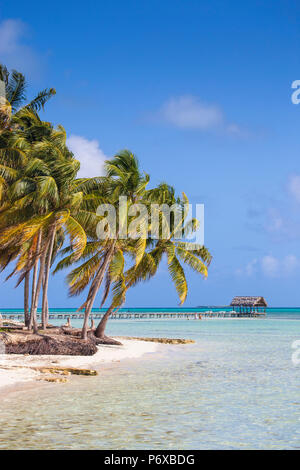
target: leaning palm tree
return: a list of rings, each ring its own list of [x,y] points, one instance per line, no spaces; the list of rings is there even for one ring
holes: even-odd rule
[[[212,257],[207,248],[196,243],[176,239],[176,232],[180,225],[185,235],[196,231],[199,223],[196,219],[186,220],[188,210],[186,206],[188,202],[184,194],[182,200],[175,198],[175,192],[173,188],[165,184],[163,184],[145,194],[148,200],[161,204],[166,203],[172,205],[176,201],[182,208],[185,204],[185,210],[181,210],[181,219],[175,225],[175,219],[170,218],[166,221],[163,211],[161,211],[160,225],[169,224],[169,234],[168,238],[155,241],[150,238],[147,240],[148,248],[144,253],[139,263],[135,264],[126,271],[119,271],[114,278],[114,282],[112,290],[112,300],[110,305],[95,331],[95,336],[103,340],[107,340],[105,333],[106,326],[109,318],[113,311],[119,308],[125,301],[127,290],[134,286],[140,282],[145,282],[154,277],[163,259],[166,258],[170,276],[179,297],[181,306],[185,301],[188,293],[188,284],[184,267],[183,265],[187,265],[191,270],[206,278],[208,274],[208,266],[210,265]]]
[[[0,172],[7,184],[6,197],[3,201],[0,213],[0,238],[2,250],[14,250],[14,254],[18,256],[18,261],[12,274],[19,273],[19,283],[24,280],[28,283],[28,275],[32,270],[32,291],[30,326],[37,330],[36,315],[40,293],[43,288],[42,313],[42,319],[43,329],[46,325],[47,301],[47,293],[50,269],[57,237],[63,229],[70,237],[74,252],[74,259],[80,256],[85,246],[86,240],[86,234],[78,218],[86,222],[86,214],[81,210],[85,200],[83,192],[84,181],[74,181],[79,167],[79,163],[67,148],[65,130],[60,126],[56,130],[48,123],[41,122],[36,113],[24,108],[13,120],[19,124],[19,131],[12,136],[10,150],[7,154],[5,164],[0,166]],[[22,160],[18,159],[13,151],[27,148]],[[28,298],[28,284],[25,291]]]
[[[96,296],[104,280],[105,284],[101,307],[111,291],[113,295],[111,304],[96,330],[96,336],[105,340],[105,326],[112,311],[124,303],[127,290],[138,282],[148,279],[156,274],[159,265],[166,254],[170,273],[180,298],[181,303],[185,302],[188,287],[182,262],[188,265],[195,271],[206,277],[211,257],[207,249],[198,245],[175,239],[177,225],[193,231],[197,226],[195,219],[186,223],[186,212],[179,211],[182,218],[171,217],[167,221],[162,209],[157,209],[160,228],[168,224],[169,234],[165,239],[155,240],[151,238],[151,226],[146,216],[144,223],[140,222],[148,236],[132,237],[129,229],[129,238],[123,238],[119,225],[112,235],[109,231],[106,238],[100,240],[95,238],[96,226],[89,233],[90,227],[86,228],[89,240],[81,258],[84,262],[73,270],[68,276],[69,289],[70,295],[78,295],[90,284],[87,300],[80,308],[85,308],[85,318],[82,333],[83,338],[87,338],[88,319],[95,301]],[[172,205],[176,202],[181,208],[188,202],[185,194],[182,199],[175,196],[175,192],[173,188],[164,183],[151,190],[146,189],[149,179],[148,175],[141,176],[136,158],[128,152],[124,152],[105,164],[107,175],[102,181],[102,185],[95,189],[96,193],[101,194],[103,201],[112,204],[119,216],[119,196],[127,196],[126,209],[122,216],[128,226],[133,219],[129,215],[131,206],[141,201],[146,207],[154,203],[158,205],[165,204]],[[72,247],[63,250],[63,254],[68,254],[57,266],[56,271],[71,266],[73,262]],[[134,265],[126,271],[126,260],[134,258]]]
[[[92,192],[93,197],[98,203],[109,204],[116,209],[118,223],[116,227],[108,227],[106,234],[100,241],[97,237],[96,230],[103,217],[97,216],[96,211],[97,207],[93,207],[95,211],[93,222],[89,218],[84,226],[90,241],[87,245],[82,257],[84,263],[77,267],[68,275],[69,289],[70,295],[79,295],[89,284],[89,291],[85,302],[80,308],[85,308],[84,322],[82,330],[82,338],[87,339],[88,320],[98,292],[106,276],[106,291],[109,291],[112,280],[106,273],[113,266],[121,267],[124,263],[124,255],[129,252],[135,253],[137,265],[142,257],[145,247],[145,237],[139,236],[128,244],[120,235],[121,230],[120,221],[124,216],[127,220],[128,209],[142,199],[146,187],[149,181],[149,176],[144,174],[140,171],[137,158],[130,152],[126,150],[116,155],[113,159],[106,161],[106,176],[95,181],[87,182],[88,188],[94,186]],[[55,272],[71,265],[74,261],[72,252],[58,264]],[[119,203],[121,196],[126,197],[126,205],[125,214],[121,215],[121,210]]]
[[[0,157],[1,161],[0,178],[0,211],[7,210],[9,203],[6,192],[10,184],[16,175],[16,171],[22,167],[22,159],[26,158],[26,148],[15,147],[11,149],[8,143],[14,137],[18,137],[20,127],[20,123],[15,120],[24,110],[36,112],[43,108],[46,102],[56,93],[53,88],[44,90],[38,93],[36,97],[30,101],[26,103],[26,92],[27,84],[23,74],[14,70],[10,74],[5,66],[0,64]],[[29,325],[29,278],[30,274],[28,271],[25,276],[24,285],[24,310],[25,324]],[[5,168],[9,154],[11,157],[7,168]],[[11,165],[13,160],[14,161],[12,166],[9,171],[9,165]]]

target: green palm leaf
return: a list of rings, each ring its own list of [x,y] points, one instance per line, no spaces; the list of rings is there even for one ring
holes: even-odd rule
[[[124,268],[125,261],[124,256],[121,250],[117,250],[114,254],[108,268],[110,280],[114,281],[118,280],[121,275],[122,275]]]
[[[56,94],[56,90],[53,88],[49,88],[51,89],[45,89],[38,93],[38,94],[34,99],[30,101],[26,107],[27,108],[31,110],[38,111],[45,108],[44,107],[44,106],[49,99]]]
[[[168,269],[177,292],[180,299],[180,305],[182,305],[186,299],[187,294],[188,290],[187,283],[184,271],[178,259],[175,255],[169,256],[168,254]]]
[[[190,268],[206,277],[208,276],[207,266],[203,263],[204,262],[200,259],[194,254],[188,250],[186,250],[180,247],[176,247],[176,252],[178,256],[184,263],[188,264]]]
[[[84,251],[87,241],[87,237],[85,232],[82,226],[71,216],[69,216],[65,223],[66,230],[70,237],[73,250],[74,250],[74,258],[75,260],[80,258],[80,257]]]

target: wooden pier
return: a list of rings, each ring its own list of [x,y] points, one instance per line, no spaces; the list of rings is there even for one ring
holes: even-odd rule
[[[209,311],[187,312],[120,312],[111,315],[111,319],[126,320],[169,320],[174,319],[194,320],[216,318],[230,318],[253,317],[259,317],[267,315],[265,312],[233,311],[215,311],[207,310]],[[83,319],[85,314],[81,313],[72,313],[65,311],[67,312],[55,313],[49,313],[49,320]],[[1,315],[3,320],[23,320],[24,316],[19,313],[2,312]],[[91,318],[98,320],[102,319],[105,312],[101,313],[96,312],[91,314]],[[38,321],[42,318],[39,312],[37,316]]]

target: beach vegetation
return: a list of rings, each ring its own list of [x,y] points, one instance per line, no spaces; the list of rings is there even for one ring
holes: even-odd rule
[[[141,282],[146,282],[156,275],[162,262],[166,261],[171,280],[175,287],[181,305],[185,302],[188,292],[188,284],[185,266],[206,278],[212,257],[207,248],[186,238],[178,239],[178,230],[186,235],[197,231],[199,222],[194,218],[188,219],[188,199],[184,192],[181,196],[176,195],[175,188],[164,182],[151,189],[149,174],[142,171],[137,157],[130,150],[123,150],[105,162],[105,175],[88,178],[78,178],[80,163],[68,148],[66,132],[62,125],[56,126],[41,119],[40,114],[48,100],[56,94],[54,88],[42,90],[28,103],[26,96],[27,86],[25,77],[17,71],[8,72],[5,66],[0,65],[0,266],[2,271],[13,265],[7,279],[13,276],[17,278],[17,286],[22,284],[24,289],[24,322],[29,330],[38,333],[37,310],[41,304],[41,329],[46,330],[49,318],[48,286],[51,279],[50,273],[66,270],[69,293],[73,297],[87,292],[86,299],[78,310],[85,310],[81,338],[87,342],[89,333],[102,342],[113,341],[105,335],[107,320],[125,303],[127,291]],[[108,304],[107,310],[96,329],[90,332],[89,321],[99,291],[101,295],[100,307]],[[107,217],[110,210],[115,216],[114,225],[109,223]]]

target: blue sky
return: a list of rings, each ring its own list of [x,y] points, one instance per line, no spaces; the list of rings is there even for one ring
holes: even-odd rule
[[[50,2],[0,2],[0,61],[25,73],[30,83],[29,95],[42,88],[55,87],[58,94],[47,107],[44,118],[63,125],[68,133],[70,147],[82,162],[82,172],[89,174],[101,171],[102,161],[122,148],[130,148],[139,158],[143,169],[150,174],[153,185],[166,180],[179,191],[186,191],[191,203],[205,203],[205,242],[214,257],[206,282],[189,272],[188,276],[190,288],[186,306],[228,304],[234,295],[264,295],[271,306],[299,306],[300,258],[300,144],[299,140],[300,106],[291,103],[292,82],[300,78],[300,4],[295,1],[163,1],[59,2],[54,0]],[[128,293],[127,306],[176,306],[178,302],[165,265],[156,278]],[[77,306],[80,299],[68,299],[62,274],[51,279],[50,298],[52,307]],[[22,289],[15,290],[13,281],[5,282],[2,274],[0,280],[1,307],[22,307]]]

